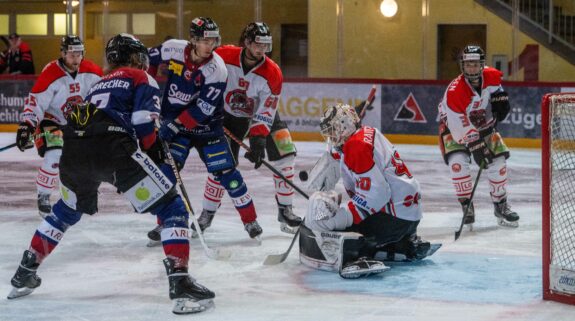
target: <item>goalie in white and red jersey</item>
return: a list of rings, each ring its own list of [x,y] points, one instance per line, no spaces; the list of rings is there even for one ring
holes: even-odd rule
[[[80,38],[74,35],[67,35],[62,38],[60,46],[61,57],[45,66],[28,96],[25,103],[17,133],[16,142],[18,148],[23,151],[36,145],[39,156],[44,159],[42,164],[38,171],[36,182],[38,196],[37,200],[40,215],[45,218],[51,211],[50,196],[58,181],[60,159],[63,141],[60,127],[66,124],[65,117],[65,109],[69,103],[81,103],[89,90],[102,77],[102,70],[98,65],[84,58],[84,45]],[[35,139],[31,141],[34,133]]]
[[[499,70],[485,66],[485,53],[480,46],[470,45],[463,49],[459,61],[462,73],[450,83],[439,106],[440,120],[440,146],[445,162],[449,166],[455,191],[464,213],[469,209],[468,213],[464,220],[464,224],[471,224],[475,222],[474,208],[471,196],[473,186],[470,169],[471,155],[477,164],[486,170],[489,181],[491,198],[494,205],[494,214],[498,220],[498,224],[504,226],[517,227],[519,218],[518,214],[511,210],[507,202],[507,173],[506,160],[509,156],[509,150],[503,141],[501,136],[495,128],[496,123],[505,119],[510,110],[508,95],[502,88],[501,83],[502,74]],[[491,113],[486,109],[491,105]]]
[[[342,181],[350,199],[342,205],[335,191],[318,191],[310,196],[308,211],[301,229],[300,245],[301,261],[315,267],[329,269],[330,262],[324,258],[330,255],[325,238],[332,238],[347,241],[333,244],[341,247],[331,255],[339,256],[339,260],[331,261],[338,263],[340,275],[345,278],[353,278],[382,272],[388,268],[383,263],[374,259],[375,254],[381,250],[391,254],[400,254],[407,260],[418,260],[428,256],[431,244],[422,240],[416,235],[418,225],[422,217],[421,192],[418,181],[413,177],[394,146],[376,128],[360,125],[360,120],[353,107],[340,104],[335,106],[329,106],[320,121],[321,133],[332,147],[338,151]],[[360,233],[362,237],[352,237],[353,233],[326,233],[331,231],[352,232]],[[348,238],[354,245],[349,247]]]

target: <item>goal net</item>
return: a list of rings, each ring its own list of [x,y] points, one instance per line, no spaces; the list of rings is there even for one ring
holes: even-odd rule
[[[569,94],[548,94],[543,98],[542,107],[542,171],[543,199],[542,203],[543,251],[543,298],[570,304],[575,304],[575,93]]]

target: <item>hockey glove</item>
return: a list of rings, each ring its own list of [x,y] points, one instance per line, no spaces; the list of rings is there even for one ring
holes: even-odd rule
[[[487,145],[483,139],[480,139],[476,141],[468,144],[468,148],[472,155],[477,165],[483,168],[486,168],[488,164],[492,164],[492,154]]]
[[[503,121],[506,117],[510,111],[510,107],[508,94],[504,91],[500,91],[502,92],[497,92],[492,94],[490,100],[492,113],[495,118],[499,121]]]
[[[23,152],[27,149],[32,148],[34,145],[32,139],[32,135],[35,129],[30,124],[26,122],[23,122],[19,124],[19,125],[16,136],[16,144],[19,150]]]
[[[172,141],[175,136],[179,133],[180,129],[180,125],[176,123],[174,122],[176,121],[163,121],[159,130],[159,135],[161,139],[168,143]]]
[[[250,146],[250,151],[245,154],[245,157],[250,161],[255,164],[254,168],[257,169],[260,167],[265,156],[266,137],[262,136],[254,136],[249,138]]]

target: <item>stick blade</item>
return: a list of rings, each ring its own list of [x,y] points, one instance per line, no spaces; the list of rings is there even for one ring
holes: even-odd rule
[[[286,255],[290,253],[282,253],[284,254],[276,254],[268,255],[265,260],[263,264],[266,265],[276,265],[281,263],[284,262],[287,257],[288,256]]]

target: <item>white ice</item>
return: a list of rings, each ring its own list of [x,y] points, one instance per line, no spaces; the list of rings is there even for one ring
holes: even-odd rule
[[[394,266],[381,276],[358,280],[345,280],[333,273],[312,270],[300,264],[297,245],[284,263],[274,266],[261,265],[267,255],[285,251],[292,237],[279,231],[271,172],[266,169],[254,170],[247,160],[240,158],[240,168],[252,193],[264,233],[261,247],[249,239],[227,195],[205,237],[209,247],[229,249],[234,253],[228,261],[217,261],[206,258],[198,241],[191,243],[190,272],[198,281],[216,292],[215,309],[193,316],[176,316],[171,313],[167,280],[162,262],[164,257],[161,247],[146,248],[146,232],[155,226],[154,216],[134,214],[127,201],[108,185],[102,186],[99,200],[100,212],[92,217],[85,217],[68,231],[59,246],[38,269],[43,283],[32,295],[14,300],[4,299],[11,289],[10,280],[40,220],[35,203],[35,176],[40,160],[33,149],[22,153],[15,148],[0,153],[0,295],[0,320],[250,320],[331,320],[410,320],[432,321],[465,320],[575,320],[575,307],[542,300],[541,264],[541,198],[540,151],[514,149],[508,163],[510,178],[508,189],[510,204],[521,216],[519,229],[497,228],[485,176],[480,182],[475,201],[476,221],[474,233],[465,230],[457,242],[453,241],[454,232],[459,225],[462,214],[453,191],[446,167],[436,146],[398,145],[398,150],[412,173],[421,182],[425,214],[419,230],[421,237],[444,245],[435,255],[420,263],[407,266]],[[195,210],[200,212],[205,174],[197,155],[193,155],[182,173]],[[298,154],[296,171],[310,168],[324,149],[321,143],[297,142]],[[295,195],[295,212],[303,216],[306,206],[305,198]],[[15,134],[0,134],[0,147],[13,143]]]

